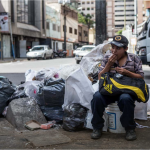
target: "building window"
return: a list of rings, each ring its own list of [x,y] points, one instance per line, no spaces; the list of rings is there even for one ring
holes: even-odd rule
[[[77,29],[74,29],[74,34],[77,35]]]
[[[94,8],[91,8],[91,10],[94,10]]]
[[[81,5],[81,3],[78,3],[78,5]]]
[[[46,28],[49,29],[49,22],[46,22]]]
[[[81,32],[79,32],[79,36],[82,36]]]
[[[87,8],[87,10],[90,10],[90,8]]]
[[[91,4],[94,4],[94,2],[91,2]]]
[[[17,0],[17,21],[23,23],[28,23],[28,0]]]
[[[85,2],[82,2],[82,4],[85,4]]]
[[[56,24],[53,24],[53,31],[56,31]]]
[[[69,27],[69,33],[72,33],[72,29],[73,28]]]
[[[89,0],[87,3],[88,4],[90,4]]]
[[[82,8],[82,11],[85,11],[85,8]]]
[[[35,17],[34,12],[34,1],[28,0],[17,0],[17,21],[21,23],[24,23],[34,25],[35,21],[34,20]]]
[[[84,31],[84,36],[87,37],[88,35],[87,31]]]

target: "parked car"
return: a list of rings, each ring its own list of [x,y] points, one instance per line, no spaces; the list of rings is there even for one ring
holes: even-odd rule
[[[141,58],[142,62],[142,64],[149,65],[150,67],[150,18],[148,18],[144,25],[143,26],[143,27],[139,34],[138,35],[137,40],[137,44],[135,48],[136,52],[137,50],[137,55]]]
[[[73,54],[74,56],[77,55],[78,52],[80,52],[82,47],[78,47],[77,49],[73,51]]]
[[[79,64],[82,58],[83,57],[89,53],[91,50],[92,52],[93,47],[94,48],[96,47],[92,45],[86,45],[82,47],[80,52],[77,53],[75,57],[76,63]]]
[[[50,46],[46,45],[37,45],[39,46],[35,46],[29,50],[29,51],[26,55],[28,60],[33,59],[37,59],[37,61],[40,57],[41,58],[45,60],[48,58],[53,58],[54,57],[53,50],[48,47]]]

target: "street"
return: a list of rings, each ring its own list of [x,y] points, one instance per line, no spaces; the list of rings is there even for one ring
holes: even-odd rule
[[[0,148],[13,148],[17,149],[17,148],[42,149],[48,149],[97,149],[101,148],[106,149],[128,149],[132,148],[136,149],[141,148],[149,148],[149,141],[148,143],[149,135],[149,129],[145,128],[141,129],[137,128],[136,130],[138,139],[136,141],[130,142],[126,141],[124,137],[124,134],[115,134],[108,132],[104,132],[102,138],[98,140],[92,140],[90,137],[92,130],[86,130],[75,132],[69,132],[64,130],[60,128],[58,129],[56,128],[48,130],[26,131],[18,131],[9,123],[8,123],[6,119],[2,118],[0,120],[0,133],[2,134],[1,139],[1,144]],[[0,64],[1,76],[5,76],[11,81],[15,84],[19,85],[21,81],[25,81],[25,74],[26,70],[30,69],[37,70],[37,71],[43,68],[48,68],[53,67],[58,68],[63,65],[69,64],[71,65],[75,65],[76,63],[74,58],[63,58],[61,59],[36,60],[26,61],[28,60],[22,60],[15,62],[6,63],[2,63]],[[150,84],[150,70],[149,66],[147,66],[143,65],[143,69],[145,74],[145,80],[147,84]],[[140,125],[149,126],[149,120],[150,122],[149,118],[147,121],[136,120]],[[43,143],[41,139],[48,141],[48,145],[51,145],[49,146],[39,146],[43,144]],[[53,133],[56,133],[53,137],[49,136]],[[61,142],[63,141],[65,143],[61,144]],[[48,137],[51,140],[47,140]],[[32,143],[33,140],[34,146]],[[63,140],[62,140],[62,136],[63,136]],[[44,141],[44,145],[46,145],[45,143]],[[11,139],[8,141],[6,140]],[[142,144],[145,143],[144,145]]]
[[[5,63],[0,64],[0,68],[1,76],[5,76],[16,85],[20,84],[21,81],[25,81],[25,72],[30,69],[32,70],[36,70],[36,71],[40,70],[44,68],[58,68],[62,66],[67,64],[70,65],[76,65],[76,62],[74,58],[58,58],[56,59],[38,60],[32,60],[28,61],[25,59],[21,61]],[[147,84],[150,84],[150,67],[145,65],[143,65],[144,74],[144,78]]]

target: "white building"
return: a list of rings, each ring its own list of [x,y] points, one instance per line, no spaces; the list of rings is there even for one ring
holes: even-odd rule
[[[124,1],[125,0],[107,0],[107,7],[106,5],[107,11],[107,29],[108,37],[113,37],[116,33],[118,31],[122,29],[123,27],[124,29],[124,25],[134,24],[134,0],[126,0],[125,4]]]
[[[85,15],[89,14],[93,16],[92,20],[96,21],[95,20],[95,0],[79,0],[78,7],[81,9],[79,9],[81,13],[82,11]]]
[[[49,15],[51,22],[50,24],[53,24],[53,28],[52,26],[50,30],[49,28],[47,31],[47,34],[51,38],[52,42],[52,48],[55,50],[63,50],[64,42],[64,7],[60,4],[56,3],[52,3],[49,1],[48,0],[46,6],[51,7],[51,13],[50,11]],[[73,54],[73,50],[78,43],[78,14],[75,10],[71,10],[69,7],[65,6],[65,10],[68,11],[66,18],[66,42],[67,56],[72,56]],[[61,28],[58,30],[59,26]],[[52,32],[50,33],[48,33],[48,32]],[[58,19],[57,17],[58,15]],[[48,16],[47,17],[48,19]],[[51,31],[52,30],[54,31]]]

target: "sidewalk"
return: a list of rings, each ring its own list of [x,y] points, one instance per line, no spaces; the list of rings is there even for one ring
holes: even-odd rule
[[[4,58],[2,61],[0,58],[0,63],[7,63],[11,62],[24,61],[28,59],[24,58],[16,58],[15,60],[12,58]]]
[[[115,134],[108,132],[103,132],[102,136],[100,139],[96,140],[91,139],[90,136],[92,132],[92,130],[86,130],[75,132],[67,132],[60,128],[54,128],[47,130],[41,130],[31,131],[27,130],[19,131],[14,128],[5,118],[0,118],[0,149],[149,149],[150,147],[149,137],[150,133],[150,129],[148,128],[137,128],[136,130],[137,136],[137,140],[133,141],[126,141],[125,138],[125,134]],[[148,121],[142,121],[136,120],[140,125],[149,126],[150,126],[150,119],[146,120]]]

